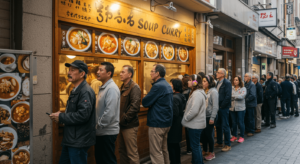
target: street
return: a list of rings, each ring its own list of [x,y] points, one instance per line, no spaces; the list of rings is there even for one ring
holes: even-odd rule
[[[292,117],[289,119],[283,120],[277,119],[277,127],[273,129],[263,127],[261,133],[256,134],[252,137],[245,137],[245,142],[241,144],[236,143],[235,141],[232,145],[231,151],[227,152],[223,152],[219,149],[215,149],[216,154],[216,158],[211,161],[203,161],[207,164],[278,164],[300,164],[300,134],[300,119],[296,117]],[[181,156],[182,164],[190,164],[191,159],[191,155],[185,155],[187,154]]]

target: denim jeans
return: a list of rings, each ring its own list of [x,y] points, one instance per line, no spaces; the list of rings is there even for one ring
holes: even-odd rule
[[[255,129],[255,109],[256,111],[255,107],[246,107],[245,122],[245,129],[247,132],[254,133]]]
[[[87,152],[90,147],[76,148],[75,147],[63,146],[62,149],[61,158],[60,156],[59,164],[87,164],[87,160],[88,154]]]
[[[244,138],[245,126],[244,124],[245,110],[243,111],[230,111],[230,113],[232,120],[233,131],[232,135],[236,137],[237,137],[237,126],[239,126],[240,131],[240,135],[243,139]]]
[[[291,115],[294,115],[294,111],[295,111],[295,114],[298,115],[299,115],[298,108],[298,98],[296,99],[297,98],[292,98],[291,101],[291,113],[290,111]]]
[[[192,151],[192,164],[203,164],[202,149],[201,151],[200,141],[201,131],[202,133],[203,129],[188,129],[188,131],[190,139],[190,144]]]
[[[223,132],[224,134],[225,140],[224,138],[225,145],[230,146],[231,144],[230,139],[230,135],[229,118],[229,108],[222,109],[220,108],[218,112],[218,119],[216,124],[217,134],[217,143],[219,144],[223,144]]]
[[[290,110],[290,105],[291,99],[290,98],[286,98],[282,97],[281,100],[281,105],[282,115],[285,116],[289,116]],[[286,107],[285,105],[286,103]]]

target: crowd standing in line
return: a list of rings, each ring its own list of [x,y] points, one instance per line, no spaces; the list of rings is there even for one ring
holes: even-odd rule
[[[171,85],[165,80],[166,70],[164,66],[156,63],[150,73],[153,83],[150,91],[142,100],[142,105],[148,109],[147,120],[149,140],[150,157],[153,164],[181,164],[181,152],[180,145],[183,127],[185,128],[187,148],[187,154],[192,154],[192,164],[203,164],[203,160],[212,160],[216,158],[213,148],[221,148],[225,152],[231,150],[231,142],[243,143],[245,134],[250,137],[261,132],[261,126],[276,127],[276,110],[278,106],[281,119],[287,119],[293,116],[298,117],[298,98],[300,98],[300,77],[297,81],[297,76],[287,74],[284,79],[278,78],[269,72],[261,78],[256,74],[246,73],[243,82],[240,76],[235,77],[232,84],[226,77],[227,72],[224,68],[220,68],[215,76],[206,75],[202,71],[198,74],[184,75],[170,81]],[[65,67],[69,67],[68,80],[75,86],[69,97],[65,113],[57,112],[50,115],[51,120],[64,125],[64,134],[62,142],[62,151],[59,164],[87,164],[88,149],[94,145],[95,160],[97,164],[117,164],[115,153],[115,143],[118,136],[120,161],[121,164],[138,164],[140,160],[138,152],[137,138],[139,123],[138,114],[140,110],[141,92],[139,85],[132,80],[134,73],[133,67],[129,65],[124,65],[120,75],[123,85],[119,88],[112,79],[114,72],[114,66],[108,62],[101,63],[97,72],[97,80],[103,84],[97,89],[91,87],[87,81],[88,67],[84,62],[77,60],[72,63],[66,63]],[[216,127],[218,141],[214,141],[214,127]],[[240,131],[238,138],[238,127]],[[202,143],[203,151],[200,144]]]

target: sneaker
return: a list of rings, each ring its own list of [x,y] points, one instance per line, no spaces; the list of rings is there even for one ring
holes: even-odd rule
[[[240,137],[239,138],[238,143],[243,143],[244,142],[244,138]]]
[[[204,158],[207,154],[208,156],[208,153],[204,151],[202,151],[202,155]]]
[[[282,116],[281,115],[280,119],[286,119],[288,117]]]
[[[275,124],[271,124],[270,128],[275,128],[277,126]]]
[[[187,154],[190,155],[193,153],[191,151],[187,151]]]
[[[248,133],[247,136],[250,137],[254,135],[253,133]]]
[[[278,117],[282,117],[282,113],[278,115],[280,116]]]
[[[261,131],[261,129],[257,129],[256,131],[255,129],[255,133],[260,133]]]
[[[223,144],[221,144],[215,143],[214,147],[219,148],[223,148]]]
[[[299,117],[299,113],[298,115],[295,115],[295,117]]]
[[[227,151],[231,150],[231,146],[225,145],[225,146],[222,150],[223,152],[227,152]]]
[[[286,116],[286,118],[285,119],[291,118],[289,117],[291,116]]]
[[[265,121],[263,120],[262,119],[261,124],[265,124]]]
[[[210,160],[215,159],[215,153],[213,153],[209,152],[207,156],[203,157],[206,159],[204,160]]]
[[[233,142],[237,141],[237,137],[233,136],[232,137],[230,140],[232,142]]]

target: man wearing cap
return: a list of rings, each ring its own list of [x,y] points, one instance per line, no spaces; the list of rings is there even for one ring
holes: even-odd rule
[[[106,62],[102,62],[99,67],[97,74],[97,79],[102,82],[102,86],[101,86],[97,97],[96,104],[96,139],[95,152],[96,164],[117,164],[115,153],[115,143],[120,130],[119,122],[120,118],[120,91],[118,87],[115,83],[112,78],[114,73],[114,67],[112,63]]]
[[[60,159],[58,164],[87,164],[88,149],[96,143],[95,118],[95,94],[92,88],[88,84],[85,79],[88,72],[88,68],[86,64],[80,60],[76,60],[72,63],[66,63],[65,66],[69,68],[68,77],[68,81],[74,85],[74,89],[72,90],[67,102],[65,113],[61,113],[60,111],[51,114],[50,117],[53,121],[58,122],[64,124],[64,131],[62,143],[62,151]]]

